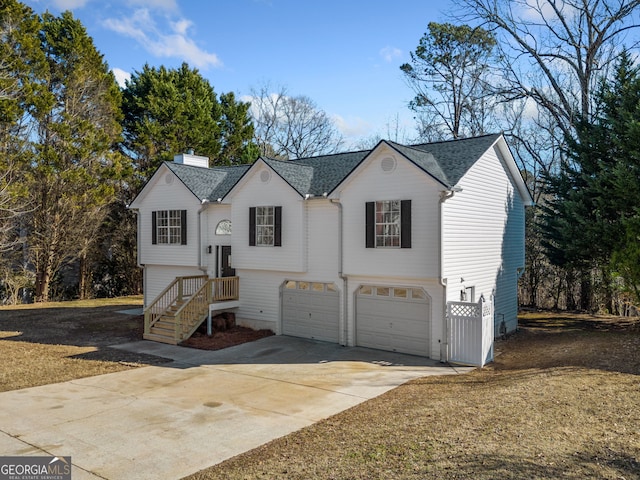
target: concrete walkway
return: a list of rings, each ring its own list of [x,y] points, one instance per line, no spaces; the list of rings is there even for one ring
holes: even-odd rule
[[[177,479],[217,463],[342,411],[385,392],[412,379],[428,375],[454,374],[470,369],[446,366],[424,358],[360,348],[347,348],[332,344],[280,336],[272,337],[215,352],[210,352],[143,341],[113,347],[173,359],[170,363],[39,387],[0,393],[0,455],[44,455],[72,456],[72,479]]]

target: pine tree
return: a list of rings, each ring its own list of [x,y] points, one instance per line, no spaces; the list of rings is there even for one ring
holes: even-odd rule
[[[640,212],[640,74],[627,53],[623,52],[617,64],[614,77],[600,86],[596,96],[595,121],[578,123],[576,137],[567,139],[567,157],[558,174],[547,179],[548,192],[553,200],[544,209],[543,225],[546,235],[545,245],[550,260],[557,265],[582,272],[583,276],[594,270],[600,272],[605,290],[610,287],[611,263],[615,252],[626,251],[633,234],[628,231],[635,222]]]
[[[172,160],[174,155],[192,149],[199,155],[208,156],[212,165],[223,165],[246,162],[253,152],[250,146],[253,130],[247,113],[249,104],[237,102],[232,94],[223,95],[220,102],[213,88],[198,71],[183,63],[179,69],[156,68],[145,65],[141,71],[134,73],[123,91],[123,108],[124,150],[135,162],[140,182],[146,181],[162,162]]]

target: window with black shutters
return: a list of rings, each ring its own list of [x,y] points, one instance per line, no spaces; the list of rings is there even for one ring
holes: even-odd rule
[[[152,244],[165,245],[187,245],[187,210],[160,210],[152,212]]]
[[[249,246],[281,246],[282,214],[282,206],[259,206],[257,207],[250,207],[249,214]]]
[[[366,202],[365,207],[366,226],[365,239],[365,247],[370,248],[411,248],[411,200],[381,200],[383,201]]]

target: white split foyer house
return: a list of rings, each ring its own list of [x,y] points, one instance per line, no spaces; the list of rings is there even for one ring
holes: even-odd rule
[[[383,140],[370,150],[283,161],[260,157],[251,165],[208,168],[209,159],[191,154],[176,155],[173,162],[163,163],[129,207],[138,213],[138,256],[144,271],[145,338],[179,344],[213,313],[233,308],[238,325],[270,329],[279,334],[418,355],[442,361],[482,365],[492,359],[493,338],[517,329],[517,281],[524,269],[525,208],[533,201],[501,133],[472,138],[407,146]]]

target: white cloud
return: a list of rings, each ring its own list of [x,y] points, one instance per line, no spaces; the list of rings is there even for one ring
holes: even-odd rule
[[[223,64],[216,54],[201,49],[189,35],[189,30],[194,24],[187,19],[181,18],[174,21],[168,20],[165,32],[158,26],[147,8],[136,9],[133,15],[125,18],[107,18],[103,23],[105,27],[117,33],[134,39],[152,54],[158,57],[180,58],[193,66],[204,69],[211,67],[219,67]]]
[[[535,22],[552,21],[558,20],[559,18],[550,2],[547,0],[527,0],[520,6],[521,10],[520,15],[523,19]],[[577,13],[576,8],[572,5],[561,0],[554,3],[565,19],[573,18]]]
[[[402,51],[397,48],[389,46],[385,46],[387,47],[382,48],[379,53],[382,58],[387,62],[391,62],[396,59],[402,56]]]
[[[527,98],[524,102],[525,102],[523,106],[522,114],[525,119],[537,119],[540,113],[540,109],[537,103],[531,98]]]
[[[179,20],[171,23],[172,30],[178,34],[182,35],[186,35],[188,30],[193,24],[190,20],[185,19],[181,19]]]
[[[118,68],[113,68],[112,71],[115,77],[116,81],[121,88],[125,88],[125,81],[130,79],[131,77],[131,73],[130,73]]]
[[[363,119],[358,117],[347,119],[339,115],[335,114],[331,116],[338,130],[346,137],[355,137],[371,133],[372,128],[370,123]]]

